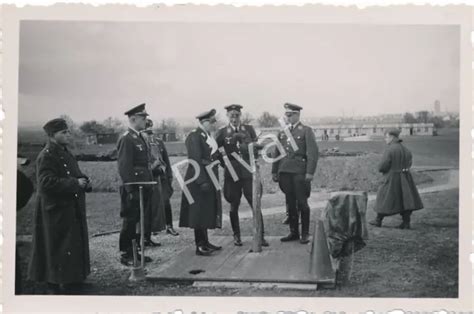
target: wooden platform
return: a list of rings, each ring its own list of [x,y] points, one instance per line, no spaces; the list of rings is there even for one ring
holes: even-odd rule
[[[251,237],[243,237],[244,245],[240,247],[234,246],[232,236],[217,236],[210,239],[213,244],[223,246],[222,250],[214,252],[212,256],[196,256],[194,247],[187,249],[157,269],[147,269],[147,278],[151,280],[192,281],[232,282],[275,283],[320,284],[334,285],[335,276],[330,276],[326,278],[317,278],[309,274],[311,245],[303,245],[296,241],[282,243],[279,237],[265,237],[271,246],[263,247],[263,251],[259,253],[248,252],[251,246]]]

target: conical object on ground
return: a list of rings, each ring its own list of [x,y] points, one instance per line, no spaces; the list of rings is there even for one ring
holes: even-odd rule
[[[335,271],[333,270],[328,247],[327,243],[326,236],[324,229],[323,221],[318,219],[315,223],[315,233],[314,231],[312,246],[310,260],[310,268],[309,272],[315,279],[323,281],[335,281]]]

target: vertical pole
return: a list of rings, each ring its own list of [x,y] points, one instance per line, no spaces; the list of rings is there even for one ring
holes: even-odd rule
[[[262,240],[263,236],[262,232],[261,197],[261,183],[259,169],[258,160],[255,160],[255,168],[252,175],[252,201],[253,223],[253,233],[252,252],[262,252]]]
[[[141,184],[139,187],[139,191],[140,211],[140,243],[142,252],[141,257],[141,264],[142,270],[144,267],[145,250],[144,237],[144,210],[144,204],[143,187]]]

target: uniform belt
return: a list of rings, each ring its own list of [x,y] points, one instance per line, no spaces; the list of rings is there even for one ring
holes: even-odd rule
[[[402,168],[404,169],[396,170],[392,170],[389,172],[398,173],[405,173],[409,172],[409,169],[407,168]]]
[[[290,159],[294,159],[298,160],[305,161],[307,160],[306,156],[298,155],[291,155],[291,154],[287,157]]]

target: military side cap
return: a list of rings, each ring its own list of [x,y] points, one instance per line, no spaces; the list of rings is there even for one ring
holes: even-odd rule
[[[145,127],[148,128],[152,128],[153,126],[153,121],[151,119],[147,118],[146,120]]]
[[[286,110],[286,112],[299,112],[303,109],[302,107],[295,104],[290,103],[286,103],[285,102],[284,107]]]
[[[53,135],[55,133],[69,128],[65,120],[61,118],[57,118],[47,122],[43,127],[44,131],[49,135]]]
[[[148,116],[148,114],[145,109],[145,103],[143,103],[131,109],[124,113],[126,115],[130,117],[131,116],[135,115]]]
[[[401,132],[401,130],[397,128],[391,128],[387,130],[386,133],[388,133],[388,134],[393,136],[398,137]]]
[[[200,121],[213,120],[215,120],[216,110],[214,109],[212,109],[208,111],[202,113],[195,117]]]
[[[231,104],[233,105],[229,105],[225,107],[224,107],[228,112],[231,111],[236,111],[240,112],[243,107],[244,106],[242,106],[238,104]]]

